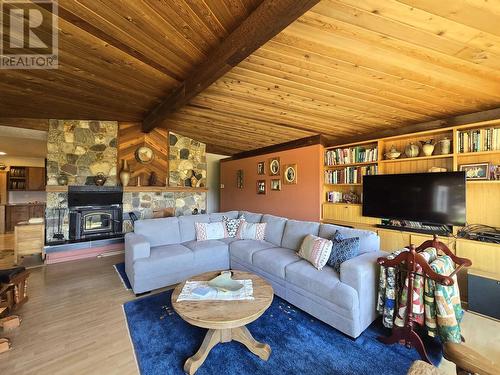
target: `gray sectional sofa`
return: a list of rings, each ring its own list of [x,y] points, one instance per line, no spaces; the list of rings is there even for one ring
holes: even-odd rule
[[[297,221],[271,215],[246,212],[230,211],[230,212],[157,219],[140,220],[135,223],[134,233],[128,233],[125,237],[125,264],[126,272],[135,293],[141,293],[178,283],[203,272],[228,269],[246,270],[261,276],[271,283],[277,295],[310,314],[354,338],[358,337],[376,318],[377,267],[375,261],[386,254],[379,251],[379,238],[374,232],[312,222]],[[311,234],[330,239],[337,229],[346,237],[360,237],[360,255],[343,263],[339,273],[328,266],[319,271],[308,262],[298,257],[296,252],[305,236]],[[196,241],[195,222],[208,222],[221,221],[223,216],[236,219],[242,212],[248,222],[267,222],[265,240],[239,240],[232,238],[218,240]]]

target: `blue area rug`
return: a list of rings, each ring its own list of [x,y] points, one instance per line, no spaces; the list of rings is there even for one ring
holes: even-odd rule
[[[129,280],[126,274],[125,269],[125,263],[120,263],[116,264],[112,267],[114,267],[120,278],[124,286],[127,290],[131,290],[132,288]]]
[[[389,331],[376,321],[356,341],[275,296],[273,303],[263,316],[248,326],[255,339],[270,345],[272,350],[270,359],[266,362],[249,352],[242,344],[235,342],[220,344],[213,348],[206,360],[197,372],[198,375],[221,374],[255,375],[260,374],[313,374],[317,375],[336,374],[386,374],[406,374],[413,361],[420,358],[416,351],[397,344],[389,346],[383,344],[376,339],[379,335],[388,335]],[[183,374],[183,367],[185,360],[197,351],[206,333],[205,329],[192,326],[182,320],[172,309],[170,300],[172,291],[168,291],[138,299],[125,303],[124,308],[141,375],[172,374]],[[437,366],[442,357],[440,344],[435,341],[427,340],[426,347],[431,358]]]

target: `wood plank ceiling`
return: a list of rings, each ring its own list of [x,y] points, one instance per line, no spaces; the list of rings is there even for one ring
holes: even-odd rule
[[[213,150],[230,154],[321,133],[334,140],[414,124],[500,107],[500,2],[479,0],[322,0],[321,2],[179,110],[164,120],[161,126],[211,144]],[[30,71],[0,70],[0,117],[86,118],[139,121],[196,68],[219,43],[260,4],[260,0],[214,0],[210,1],[172,0],[60,0],[60,69],[51,71]]]

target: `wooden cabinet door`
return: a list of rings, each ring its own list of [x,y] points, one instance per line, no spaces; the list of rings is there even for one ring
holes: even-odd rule
[[[29,206],[7,206],[7,231],[13,231],[15,226],[18,222],[25,221],[29,220],[30,213]]]
[[[3,171],[0,171],[0,205],[4,205],[6,204],[8,200],[7,195],[7,172]]]
[[[380,238],[380,249],[384,251],[391,252],[402,248],[410,245],[410,234],[406,232],[390,230],[379,230],[377,231]]]
[[[45,182],[45,168],[37,167],[30,167],[28,168],[27,189],[25,190],[36,191],[44,191],[46,183]]]
[[[30,215],[29,213],[30,218],[44,218],[45,214],[45,205],[32,205],[34,206],[30,206]]]

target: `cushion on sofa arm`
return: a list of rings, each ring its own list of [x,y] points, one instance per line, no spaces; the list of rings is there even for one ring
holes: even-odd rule
[[[135,233],[127,233],[125,236],[125,249],[126,259],[132,261],[132,262],[140,258],[146,258],[150,256],[150,243],[146,237]]]
[[[239,213],[239,217],[244,217],[245,219],[245,221],[252,223],[260,223],[263,215],[259,213],[254,213],[247,211],[240,211]]]
[[[145,236],[148,240],[152,247],[164,245],[180,243],[181,241],[179,227],[179,223],[177,217],[171,217],[167,218],[162,218],[139,220],[134,223],[134,233]]]
[[[191,241],[196,239],[195,223],[210,223],[209,214],[203,214],[201,215],[187,215],[178,217],[179,222],[180,236],[181,242]]]
[[[282,238],[283,238],[283,234],[287,220],[286,218],[274,216],[274,215],[265,214],[262,218],[261,222],[267,224],[266,229],[265,236],[265,240],[274,244],[277,246],[281,246]]]
[[[380,238],[375,232],[367,230],[363,230],[351,228],[330,224],[321,224],[319,230],[319,236],[323,238],[330,239],[332,238],[337,230],[339,231],[343,238],[348,238],[359,237],[360,241],[360,249],[359,253],[361,254],[374,251],[380,251]]]
[[[378,257],[387,256],[387,253],[379,251],[374,251],[365,253],[344,262],[340,265],[340,281],[354,288],[357,292],[359,297],[360,309],[360,323],[363,328],[372,323],[376,316],[376,302],[378,287],[378,278],[379,266],[376,262]]]
[[[282,247],[288,248],[294,250],[299,250],[300,247],[304,239],[307,235],[311,235],[318,236],[319,230],[319,223],[315,222],[302,221],[292,220],[288,220],[284,229],[284,232],[281,244]]]
[[[237,219],[239,215],[239,211],[229,211],[225,212],[211,213],[209,214],[210,222],[218,222],[222,221],[224,216],[228,218],[229,219]]]

